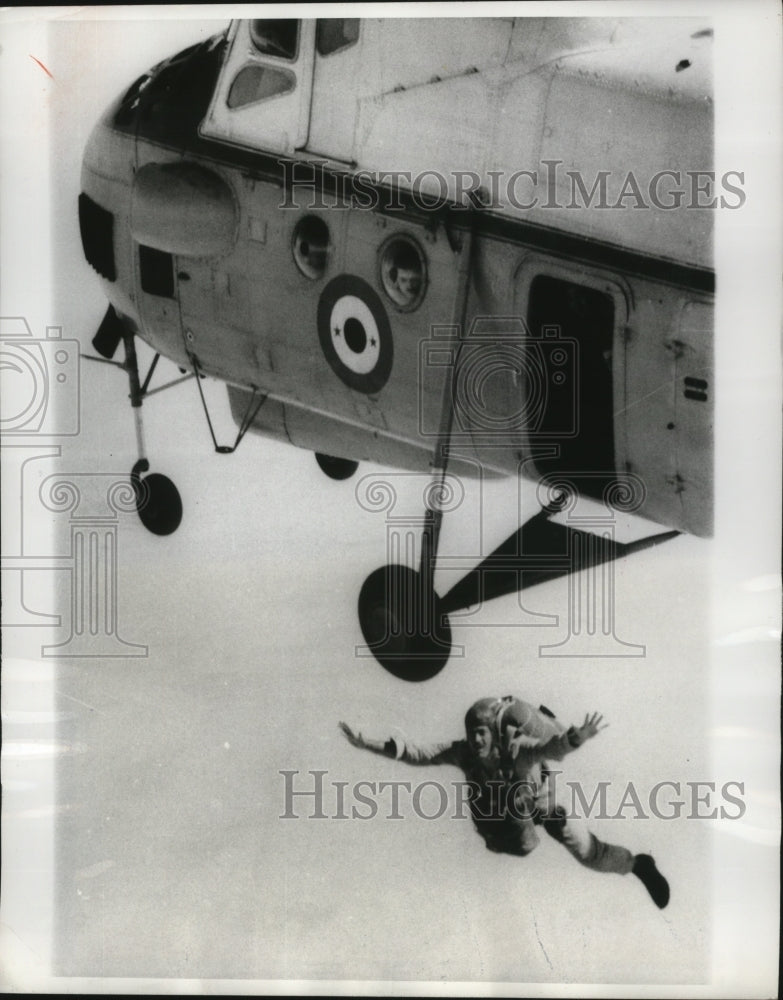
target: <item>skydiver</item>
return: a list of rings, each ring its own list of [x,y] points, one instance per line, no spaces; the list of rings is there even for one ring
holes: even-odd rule
[[[539,709],[513,697],[479,699],[468,711],[465,718],[466,738],[423,747],[397,737],[382,740],[365,738],[342,721],[339,726],[352,745],[417,765],[449,763],[461,767],[475,793],[469,804],[475,826],[490,851],[525,856],[540,842],[536,827],[541,826],[582,864],[595,871],[637,875],[659,909],[669,904],[670,887],[649,854],[633,854],[626,848],[604,842],[589,831],[583,821],[573,819],[555,799],[554,781],[549,780],[548,760],[559,760],[607,727],[599,713],[587,714],[581,726],[566,728],[543,706]]]

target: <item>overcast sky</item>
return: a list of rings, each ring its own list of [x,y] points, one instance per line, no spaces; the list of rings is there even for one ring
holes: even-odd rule
[[[56,750],[54,801],[32,808],[31,762],[14,762],[2,819],[15,871],[48,867],[23,855],[53,830],[52,887],[33,917],[12,911],[18,940],[4,944],[13,975],[41,975],[36,926],[50,922],[54,975],[179,980],[377,980],[533,984],[734,984],[761,993],[774,967],[777,798],[777,599],[771,587],[779,564],[777,509],[779,438],[769,415],[776,401],[777,329],[769,293],[750,297],[751,315],[728,292],[774,273],[774,247],[761,255],[772,210],[751,204],[730,233],[732,246],[756,246],[755,268],[740,252],[721,273],[718,379],[727,401],[719,424],[718,527],[714,541],[682,537],[616,565],[617,634],[646,648],[644,657],[580,660],[541,656],[540,647],[564,637],[569,584],[558,580],[525,594],[527,611],[556,616],[560,627],[524,627],[515,595],[490,604],[454,633],[464,651],[427,685],[405,685],[354,651],[362,642],[355,605],[363,579],[386,559],[384,519],[359,508],[354,487],[370,466],[345,483],[323,477],[310,453],[249,436],[234,456],[214,455],[193,382],[145,403],[147,449],[154,470],[170,474],[181,490],[186,514],[178,533],[162,540],[147,533],[132,514],[119,517],[117,537],[119,635],[148,649],[148,656],[40,662],[41,641],[61,642],[68,629],[70,574],[52,570],[57,612],[63,629],[8,630],[3,709],[50,711]],[[659,781],[744,781],[747,813],[738,821],[606,819],[592,824],[599,836],[654,855],[673,888],[671,905],[658,912],[636,879],[597,875],[581,868],[549,837],[526,859],[491,854],[466,820],[384,820],[283,820],[283,769],[328,771],[327,781],[456,780],[449,768],[419,770],[351,748],[337,731],[340,718],[383,738],[395,727],[425,742],[459,737],[465,710],[477,697],[510,693],[547,705],[567,724],[599,709],[611,726],[561,765],[566,779],[611,782],[610,802],[618,801],[629,780],[645,795]],[[184,22],[84,20],[83,10],[42,34],[8,29],[20,104],[10,126],[25,155],[4,172],[3,203],[19,234],[18,252],[3,233],[2,315],[28,316],[35,335],[54,323],[86,350],[106,307],[96,276],[82,259],[76,210],[81,154],[93,122],[114,95],[159,59],[224,27],[225,20]],[[127,474],[137,457],[125,375],[115,368],[82,362],[80,377],[80,434],[59,440],[55,472]],[[516,528],[517,483],[507,481],[481,494],[489,548]],[[453,556],[476,524],[477,497],[445,522],[440,552]],[[67,550],[68,524],[31,503],[25,532],[37,516],[58,552]],[[219,440],[235,437],[221,385],[207,383]],[[26,746],[42,736],[18,713],[6,727],[6,739]],[[719,141],[736,135],[754,95],[747,80],[732,124],[720,124]],[[19,473],[20,454],[5,452],[4,481]],[[412,506],[421,482],[412,478],[400,487]],[[534,489],[525,486],[522,504],[534,513]],[[28,594],[45,600],[36,578]],[[160,380],[178,373],[162,362]],[[718,99],[727,87],[719,64]]]

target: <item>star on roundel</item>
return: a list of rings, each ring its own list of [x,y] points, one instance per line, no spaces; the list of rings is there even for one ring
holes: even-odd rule
[[[368,394],[376,392],[384,386],[391,372],[393,359],[393,341],[389,321],[380,298],[371,286],[361,278],[345,274],[335,278],[326,285],[319,301],[317,321],[319,338],[323,352],[332,369],[345,384],[354,389]]]

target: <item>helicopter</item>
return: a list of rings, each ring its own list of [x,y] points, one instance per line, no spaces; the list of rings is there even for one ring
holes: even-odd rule
[[[711,28],[703,19],[563,18],[384,19],[234,19],[225,30],[153,66],[112,102],[91,134],[83,159],[79,213],[82,246],[110,304],[92,342],[99,360],[119,365],[128,375],[139,450],[131,475],[141,523],[158,536],[176,531],[184,514],[178,491],[167,475],[149,470],[141,415],[144,398],[189,378],[197,383],[216,450],[232,452],[250,431],[312,450],[327,477],[347,480],[363,461],[432,475],[434,488],[424,513],[419,566],[383,565],[366,579],[358,599],[359,622],[370,651],[391,674],[407,681],[429,680],[444,667],[452,648],[449,612],[615,559],[686,532],[708,538],[713,518],[713,311],[712,220],[716,206],[741,201],[740,176],[717,177],[712,167]],[[548,500],[509,539],[442,596],[433,585],[443,509],[437,498],[448,476],[527,476],[546,485]],[[638,514],[666,530],[629,544],[598,538],[552,519],[577,494]],[[206,376],[226,383],[237,436],[234,446],[217,445],[201,383]],[[179,366],[181,378],[151,387],[160,356]],[[136,337],[156,352],[146,376],[138,371]]]

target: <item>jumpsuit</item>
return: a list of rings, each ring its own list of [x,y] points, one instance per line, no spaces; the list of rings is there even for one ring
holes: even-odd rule
[[[515,760],[501,747],[495,746],[488,760],[479,759],[466,739],[431,745],[418,745],[394,736],[385,745],[385,753],[412,765],[451,764],[460,768],[476,792],[469,803],[474,824],[489,850],[522,856],[531,852],[540,843],[536,827],[541,825],[550,836],[565,847],[582,865],[595,871],[626,874],[632,871],[635,856],[626,848],[604,842],[590,832],[583,820],[570,817],[556,800],[553,782],[548,781],[546,761],[559,760],[580,746],[575,729],[566,730],[545,710],[543,719],[537,710],[515,699],[504,699],[504,726],[516,739],[518,750]]]

